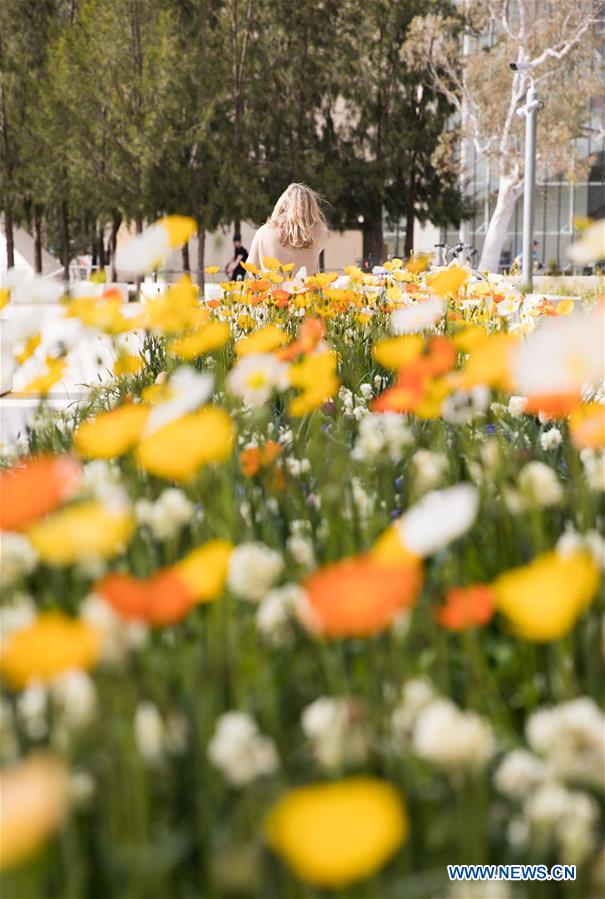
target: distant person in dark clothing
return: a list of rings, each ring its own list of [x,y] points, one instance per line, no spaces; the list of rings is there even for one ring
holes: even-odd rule
[[[248,257],[248,252],[246,248],[242,246],[240,233],[235,233],[233,237],[234,255],[232,260],[225,266],[225,274],[232,280],[240,281],[246,277],[246,272],[241,263],[246,261]]]

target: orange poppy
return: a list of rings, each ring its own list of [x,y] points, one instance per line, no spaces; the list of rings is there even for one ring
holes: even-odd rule
[[[140,579],[124,573],[111,573],[100,580],[94,588],[94,592],[100,595],[124,618],[142,620],[156,627],[172,624],[182,619],[191,609],[194,604],[194,597],[182,579],[170,568],[164,568],[148,579]]]
[[[605,446],[605,405],[595,402],[585,404],[574,410],[571,414],[569,423],[572,442],[579,449],[587,448],[594,449]]]
[[[258,279],[250,282],[250,289],[255,292],[264,291],[271,287],[271,282],[266,279]]]
[[[445,605],[436,612],[436,618],[443,627],[453,631],[462,631],[472,627],[487,624],[492,617],[495,609],[493,590],[486,584],[476,584],[465,588],[453,588],[447,591]]]
[[[557,418],[566,418],[572,411],[580,406],[582,401],[581,395],[577,393],[553,393],[528,396],[524,411],[528,414],[535,414],[542,413]]]
[[[277,354],[279,359],[283,361],[290,361],[296,358],[298,355],[311,353],[323,338],[325,333],[325,327],[323,323],[319,318],[306,318],[301,327],[297,339],[291,343]]]
[[[429,379],[426,374],[420,369],[407,369],[405,375],[400,377],[396,383],[381,394],[371,403],[371,410],[375,412],[393,412],[408,413],[413,412],[422,401],[426,395]]]
[[[283,448],[280,444],[274,441],[269,441],[262,447],[250,447],[243,450],[240,454],[240,465],[242,473],[246,476],[251,477],[256,475],[263,467],[267,467],[275,461],[281,453]]]
[[[312,631],[321,635],[338,638],[370,636],[381,632],[391,626],[398,613],[414,603],[422,582],[422,572],[420,566],[412,562],[385,564],[370,556],[359,556],[326,565],[309,576],[303,583],[307,596],[307,603],[300,609],[301,621]]]
[[[436,375],[443,374],[451,370],[456,361],[457,353],[455,345],[448,337],[441,336],[431,338],[428,347],[428,359],[432,375]]]
[[[81,466],[77,460],[68,455],[54,456],[45,455],[21,460],[11,467],[0,472],[0,493],[2,500],[0,507],[0,530],[19,531],[28,527],[39,519],[59,506],[75,493],[79,486],[81,477]]]

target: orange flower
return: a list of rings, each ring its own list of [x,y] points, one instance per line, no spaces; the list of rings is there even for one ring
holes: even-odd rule
[[[569,423],[572,441],[578,449],[588,448],[595,449],[605,446],[605,405],[596,402],[583,405],[574,410],[571,414]]]
[[[454,588],[447,591],[445,605],[436,612],[436,618],[443,627],[455,631],[462,631],[472,627],[487,624],[494,614],[494,597],[493,592],[489,586],[482,584],[476,584],[465,588]]]
[[[183,618],[190,610],[194,604],[192,594],[182,579],[168,567],[157,572],[154,576],[148,579],[140,579],[124,573],[113,573],[106,576],[95,585],[94,592],[102,596],[123,618],[142,620],[154,626],[163,626],[173,624]]]
[[[298,338],[282,350],[278,352],[278,358],[283,361],[291,361],[301,354],[305,355],[311,353],[324,336],[325,332],[325,328],[320,319],[314,318],[308,318],[303,323],[299,332]]]
[[[0,507],[0,530],[22,531],[43,516],[58,507],[76,492],[80,483],[81,465],[69,455],[31,457],[20,461],[10,468],[0,472],[0,492],[2,496],[2,503]]]
[[[308,629],[321,635],[338,638],[371,636],[387,629],[393,622],[399,612],[413,605],[421,585],[422,575],[420,566],[412,562],[397,564],[385,564],[369,556],[360,556],[327,565],[312,574],[304,581],[303,586],[307,593],[307,603],[301,610],[301,619]]]
[[[537,414],[541,412],[547,415],[558,418],[564,418],[581,405],[582,399],[579,393],[555,393],[551,394],[532,395],[528,397],[524,411],[529,414]]]
[[[250,447],[243,450],[240,454],[240,465],[242,473],[246,476],[251,477],[256,475],[261,469],[270,465],[278,458],[282,451],[282,446],[278,443],[274,441],[267,441],[264,447]]]

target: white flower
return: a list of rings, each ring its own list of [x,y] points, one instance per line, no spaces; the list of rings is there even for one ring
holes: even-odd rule
[[[17,701],[17,715],[29,737],[35,740],[39,740],[46,736],[48,729],[47,713],[48,709],[48,693],[46,687],[38,682],[32,682],[20,694]]]
[[[264,405],[270,398],[275,389],[286,389],[289,383],[287,366],[281,362],[271,353],[248,354],[240,359],[227,375],[226,383],[229,391],[236,396],[242,399],[245,404],[252,407]]]
[[[523,396],[511,396],[507,408],[508,413],[515,418],[520,418],[524,413],[527,402],[527,398]]]
[[[568,863],[581,863],[593,850],[595,843],[595,830],[599,813],[598,805],[592,797],[578,791],[569,790],[557,782],[546,782],[530,795],[524,805],[524,814],[529,823],[536,838],[543,847],[555,837],[564,860]]]
[[[580,457],[589,487],[593,490],[603,492],[605,491],[605,453],[586,448],[580,451]]]
[[[280,575],[284,566],[283,558],[279,552],[259,542],[242,543],[234,549],[230,556],[227,582],[230,589],[242,599],[257,602],[261,600]]]
[[[176,536],[182,526],[191,521],[195,512],[195,507],[182,491],[177,488],[168,488],[161,493],[158,499],[154,502],[144,499],[137,500],[135,504],[135,513],[139,524],[148,526],[154,537],[159,540],[165,540]]]
[[[125,620],[115,612],[112,608],[102,597],[95,594],[89,594],[83,601],[80,612],[81,618],[101,634],[101,657],[103,661],[111,665],[118,665],[124,661],[130,651],[142,647],[147,641],[149,632],[147,625],[141,622]]]
[[[581,392],[587,385],[599,383],[603,376],[603,330],[597,318],[598,310],[591,313],[575,313],[569,316],[557,317],[543,321],[516,348],[513,363],[513,374],[519,390],[524,396]]]
[[[572,244],[568,249],[568,254],[572,261],[577,265],[583,265],[600,261],[605,257],[605,218],[591,223],[584,231],[580,239]]]
[[[7,531],[0,533],[0,585],[6,586],[32,571],[37,563],[37,553],[26,535]]]
[[[429,492],[400,518],[396,524],[403,545],[409,550],[422,557],[434,554],[470,530],[474,523],[479,509],[479,494],[475,487],[467,483],[461,483],[452,487]]]
[[[445,420],[455,424],[464,424],[486,410],[489,404],[491,394],[489,389],[484,385],[478,385],[468,390],[457,390],[452,393],[442,402],[442,415]]]
[[[11,304],[53,304],[58,302],[65,292],[65,287],[63,283],[46,278],[38,277],[31,278],[23,277],[15,270],[9,270],[9,274],[13,275],[11,282]]]
[[[283,645],[291,641],[294,635],[293,622],[297,606],[304,598],[304,591],[296,584],[287,584],[270,590],[262,600],[256,614],[256,625],[259,632],[268,643],[277,646]]]
[[[304,536],[293,535],[287,538],[286,544],[288,552],[298,566],[309,569],[315,566],[315,556],[313,542]]]
[[[171,251],[171,244],[169,232],[163,224],[156,222],[141,233],[118,245],[115,256],[115,265],[118,271],[136,275],[143,275],[154,270],[166,261]]]
[[[310,461],[307,459],[300,460],[291,456],[286,458],[286,467],[289,473],[294,477],[299,477],[310,470]]]
[[[149,701],[141,701],[137,706],[134,719],[134,731],[137,748],[143,760],[151,764],[157,763],[164,756],[166,734],[164,722],[156,705]]]
[[[509,798],[520,799],[524,798],[531,789],[545,779],[546,767],[541,759],[524,749],[518,748],[508,753],[501,762],[495,774],[494,781],[498,790]]]
[[[518,477],[518,485],[521,492],[530,502],[544,508],[558,505],[564,498],[563,488],[554,471],[547,465],[539,461],[534,460],[526,464],[521,470]]]
[[[193,411],[206,402],[212,394],[214,379],[212,375],[206,372],[200,373],[188,366],[181,366],[173,374],[168,383],[168,399],[154,404],[145,427],[144,436],[149,436],[171,422],[176,420]]]
[[[597,530],[590,530],[582,534],[576,531],[571,522],[567,522],[565,530],[558,540],[555,548],[558,553],[563,556],[568,556],[578,552],[588,552],[592,557],[595,562],[601,569],[605,569],[605,540]]]
[[[401,458],[403,449],[413,443],[413,436],[403,416],[396,413],[369,413],[364,409],[360,420],[357,438],[351,455],[355,460],[373,462],[379,461],[381,455],[386,455],[391,461],[396,462]]]
[[[0,607],[0,646],[6,643],[12,634],[30,625],[36,619],[36,607],[32,598],[25,594],[16,596],[14,601]]]
[[[247,714],[237,711],[231,711],[220,716],[216,723],[216,729],[207,749],[209,761],[219,769],[228,782],[235,787],[243,787],[261,777],[274,774],[279,769],[279,759],[274,742],[269,738],[261,734],[255,721]]]
[[[66,672],[54,679],[50,687],[52,698],[60,716],[61,722],[69,728],[80,729],[89,724],[94,717],[97,709],[97,693],[95,685],[92,679],[86,672],[73,670]]]
[[[116,464],[100,459],[96,459],[89,462],[84,466],[83,473],[83,486],[88,491],[97,499],[103,502],[110,500],[116,489],[121,490],[120,472]]]
[[[473,770],[486,764],[494,752],[494,738],[490,725],[476,713],[459,709],[454,703],[447,699],[437,699],[420,712],[413,733],[413,748],[418,756],[440,768],[452,771],[464,769]]]
[[[391,316],[391,328],[397,334],[413,333],[429,329],[442,317],[445,307],[443,300],[436,297],[432,297],[426,300],[416,302],[409,306],[395,310]]]
[[[526,723],[526,733],[528,742],[533,750],[544,758],[558,777],[566,780],[598,783],[602,779],[603,763],[605,756],[605,716],[593,700],[587,697],[581,697],[554,707],[547,707],[539,709],[530,716]]]
[[[394,735],[398,740],[407,740],[410,736],[420,712],[434,701],[436,694],[430,682],[422,678],[414,678],[406,682],[402,689],[402,697],[400,702],[393,711],[391,722]]]
[[[301,724],[303,732],[312,745],[313,754],[320,765],[329,770],[338,768],[345,764],[360,764],[366,759],[369,748],[369,734],[360,707],[347,697],[326,697],[320,697],[305,708],[302,713]]]
[[[423,493],[438,486],[444,479],[449,468],[449,462],[448,458],[444,453],[431,451],[426,449],[419,449],[414,454],[411,459],[414,469],[414,487],[417,493]]]
[[[562,437],[560,430],[554,426],[540,435],[540,442],[541,448],[545,451],[555,448],[561,445]]]

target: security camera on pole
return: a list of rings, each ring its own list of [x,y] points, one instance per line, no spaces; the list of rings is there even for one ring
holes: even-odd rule
[[[533,79],[530,79],[530,86],[527,92],[525,105],[516,110],[517,115],[526,119],[525,140],[524,198],[523,215],[522,281],[527,291],[531,291],[533,287],[533,269],[534,265],[533,250],[534,224],[534,208],[536,151],[537,113],[539,106],[538,94]],[[513,72],[529,72],[534,66],[530,63],[512,62],[508,65]]]

